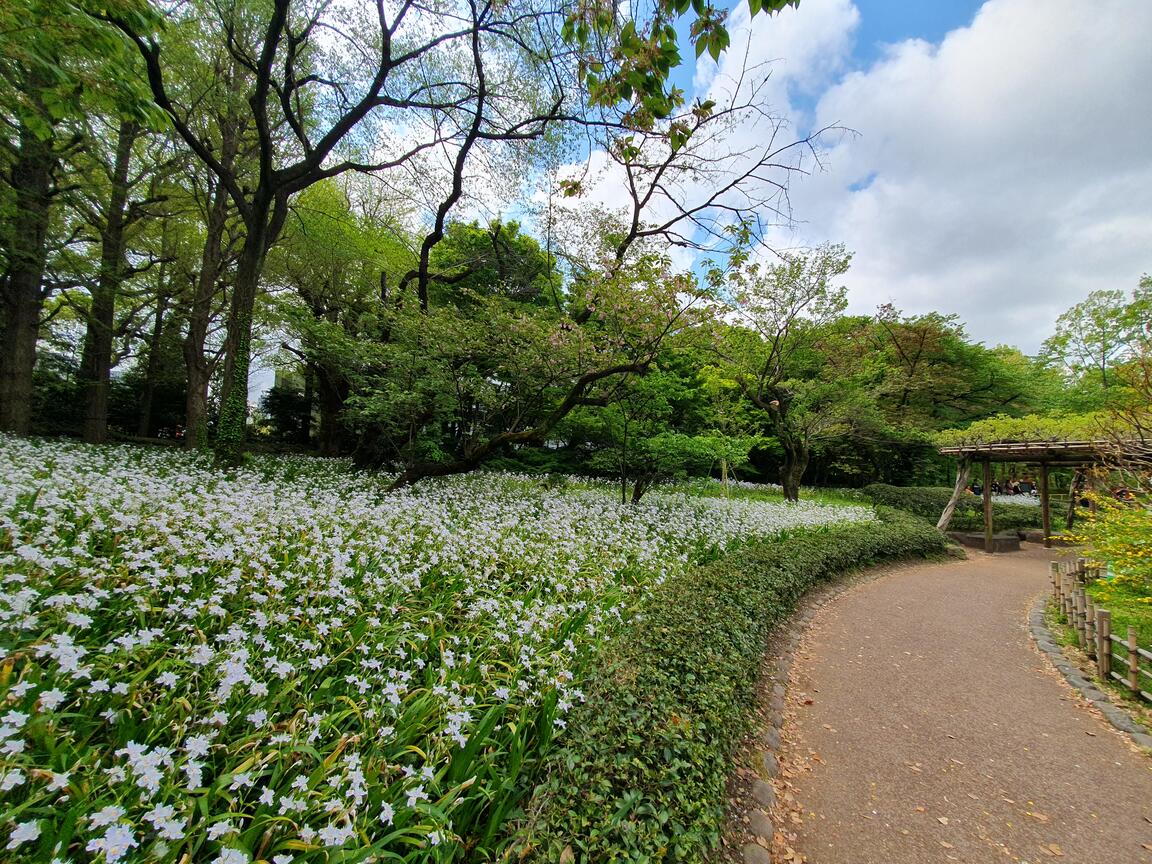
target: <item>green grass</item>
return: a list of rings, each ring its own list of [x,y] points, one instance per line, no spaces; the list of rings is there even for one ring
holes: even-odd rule
[[[723,485],[708,478],[695,478],[664,487],[668,490],[686,493],[701,497],[738,499],[776,503],[785,501],[782,489],[765,485],[761,488],[754,488],[734,482],[725,490]],[[872,504],[871,500],[857,490],[836,488],[802,487],[800,491],[800,500],[824,505],[857,506],[863,504]]]
[[[1080,665],[1091,670],[1089,676],[1095,683],[1111,697],[1112,701],[1130,710],[1138,720],[1152,727],[1152,706],[1140,699],[1136,698],[1128,688],[1113,680],[1103,681],[1095,672],[1095,663],[1080,647],[1076,632],[1051,599],[1045,609],[1045,623],[1055,642],[1062,647],[1073,651],[1072,659]],[[1113,611],[1113,632],[1126,632],[1127,624],[1121,625],[1124,631],[1118,630],[1116,613]],[[1139,640],[1142,645],[1147,645],[1142,635]]]
[[[1107,609],[1112,613],[1112,631],[1119,635],[1126,635],[1128,626],[1136,626],[1139,645],[1146,647],[1152,646],[1152,597],[1125,581],[1101,579],[1087,589],[1095,604]]]

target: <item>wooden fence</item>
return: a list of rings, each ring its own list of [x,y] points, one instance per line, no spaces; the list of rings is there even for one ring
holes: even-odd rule
[[[1096,660],[1098,676],[1104,680],[1113,680],[1128,688],[1134,696],[1152,702],[1152,694],[1145,687],[1152,687],[1145,679],[1152,680],[1152,672],[1145,666],[1152,661],[1152,651],[1138,645],[1136,627],[1128,626],[1126,634],[1122,635],[1113,632],[1111,614],[1108,610],[1096,607],[1085,589],[1087,583],[1099,578],[1099,568],[1089,568],[1084,558],[1064,564],[1051,562],[1052,597],[1071,628],[1075,631],[1079,645],[1087,654]]]

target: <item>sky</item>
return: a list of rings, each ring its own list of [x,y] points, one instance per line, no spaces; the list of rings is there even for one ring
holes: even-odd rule
[[[728,24],[733,45],[716,66],[707,56],[677,77],[690,96],[700,96],[744,62],[770,62],[772,107],[799,134],[831,123],[854,131],[827,139],[822,171],[791,183],[793,225],[771,234],[774,249],[842,241],[855,255],[846,279],[851,312],[868,314],[888,302],[910,315],[933,311],[958,314],[972,337],[990,346],[1007,343],[1033,354],[1053,331],[1056,316],[1097,289],[1131,290],[1152,267],[1152,9],[1151,0],[1017,0],[902,2],[883,0],[802,0],[799,8],[750,20],[744,2],[733,8]]]

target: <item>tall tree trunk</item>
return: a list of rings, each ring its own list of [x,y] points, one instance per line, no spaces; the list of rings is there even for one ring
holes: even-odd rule
[[[781,469],[781,483],[786,501],[798,501],[801,482],[808,465],[810,453],[807,446],[801,441],[790,437],[786,439],[782,436],[781,441],[784,451],[784,458]]]
[[[262,171],[261,185],[253,196],[244,219],[246,235],[239,257],[228,317],[221,391],[221,406],[215,448],[215,462],[221,466],[238,466],[243,458],[248,411],[247,403],[254,307],[263,268],[268,250],[279,236],[288,213],[288,192],[282,187],[275,193],[266,166]]]
[[[634,505],[639,503],[643,496],[651,486],[655,479],[653,475],[649,474],[640,474],[637,478],[634,484],[630,502]]]
[[[958,464],[957,475],[953,492],[940,517],[936,527],[942,531],[947,531],[953,517],[954,511],[960,499],[965,493],[970,472],[971,463],[969,457],[961,457]]]
[[[220,413],[215,446],[216,460],[220,465],[235,466],[242,462],[246,434],[248,385],[251,360],[251,341],[255,301],[266,252],[269,233],[266,218],[261,217],[247,222],[247,235],[240,255],[230,304],[226,336]]]
[[[224,234],[227,223],[229,198],[225,189],[219,184],[211,195],[206,215],[204,245],[188,312],[188,329],[182,345],[187,381],[185,408],[185,445],[189,450],[207,446],[207,410],[208,392],[214,365],[206,354],[206,341],[212,318],[212,306],[224,268]]]
[[[209,385],[212,378],[212,363],[205,353],[207,338],[212,321],[212,299],[215,295],[223,266],[223,236],[228,208],[228,197],[225,191],[218,189],[209,211],[204,239],[204,249],[200,256],[200,267],[188,312],[188,331],[181,346],[184,359],[184,372],[188,379],[188,390],[184,397],[184,446],[193,449],[206,446],[209,433],[206,422],[209,415]]]
[[[185,447],[189,449],[205,448],[208,443],[207,416],[208,391],[217,360],[206,355],[207,335],[212,322],[212,306],[226,269],[224,237],[228,222],[231,199],[224,183],[210,174],[207,183],[209,196],[205,213],[205,238],[200,265],[189,310],[188,330],[182,347],[187,376],[185,436]],[[218,121],[220,136],[219,158],[222,169],[228,172],[233,171],[242,141],[244,124],[231,108]],[[217,70],[219,80],[233,96],[238,96],[238,79],[234,70]],[[243,103],[236,101],[228,104],[238,105]]]
[[[301,425],[299,432],[298,443],[304,447],[309,447],[311,440],[312,411],[315,395],[315,373],[313,367],[307,363],[304,368],[304,386],[303,397],[304,407]]]
[[[161,346],[165,314],[167,309],[168,297],[163,294],[158,296],[153,327],[149,342],[148,361],[140,401],[140,410],[137,431],[138,437],[147,437],[151,434],[152,418],[152,411],[156,386],[161,364]]]
[[[81,374],[84,383],[86,408],[83,439],[89,443],[103,443],[107,438],[108,404],[116,298],[123,280],[125,267],[125,220],[129,187],[128,177],[132,147],[139,133],[137,123],[123,120],[119,127],[113,169],[110,177],[111,189],[101,228],[101,259],[97,282],[93,288],[82,357]]]
[[[338,372],[324,368],[318,368],[316,378],[316,383],[319,397],[320,423],[318,438],[319,453],[324,456],[335,456],[340,454],[344,445],[344,431],[341,419],[344,404],[349,392],[348,382]]]
[[[32,387],[40,317],[44,297],[42,285],[47,255],[47,240],[56,156],[53,137],[39,138],[26,125],[20,124],[17,156],[11,169],[13,196],[10,229],[8,270],[0,285],[0,430],[25,435],[30,432]]]
[[[185,402],[185,448],[196,449],[206,447],[208,442],[207,429],[207,403],[211,374],[206,363],[198,363],[194,365],[186,365],[187,379],[187,388]]]

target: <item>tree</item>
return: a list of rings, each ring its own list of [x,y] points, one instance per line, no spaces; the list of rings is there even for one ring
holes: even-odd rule
[[[0,189],[0,429],[25,434],[29,431],[33,370],[44,302],[56,286],[44,280],[52,241],[51,222],[61,194],[62,162],[74,154],[82,141],[61,131],[65,119],[105,112],[144,124],[154,121],[134,85],[131,64],[120,40],[96,26],[67,0],[26,0],[0,7]]]
[[[170,166],[162,154],[163,142],[148,137],[145,130],[136,120],[96,117],[85,123],[83,155],[76,157],[87,180],[78,184],[66,199],[95,236],[99,264],[94,278],[81,278],[90,296],[86,311],[86,332],[80,373],[85,391],[86,412],[83,434],[88,443],[102,443],[107,436],[110,375],[114,362],[114,341],[117,335],[117,304],[128,280],[153,266],[157,259],[143,250],[137,250],[135,264],[129,261],[132,240],[152,214],[149,210],[165,198],[158,190],[159,179]]]
[[[438,305],[468,303],[468,293],[498,293],[517,301],[558,305],[561,301],[558,290],[561,276],[557,271],[555,257],[545,252],[534,238],[521,232],[521,225],[514,221],[506,222],[496,219],[483,228],[477,223],[450,223],[440,243],[435,247],[432,258],[434,270],[431,302]]]
[[[348,444],[343,412],[354,382],[372,362],[374,344],[392,338],[385,334],[385,320],[397,299],[389,296],[402,274],[408,271],[414,258],[402,239],[355,210],[349,193],[332,179],[313,186],[296,199],[282,239],[269,258],[270,277],[291,291],[278,294],[273,308],[277,323],[290,333],[295,344],[284,347],[304,365],[305,386],[314,380],[318,396],[320,425],[318,443],[323,456],[345,452]]]
[[[833,323],[846,306],[846,289],[833,283],[848,270],[851,257],[841,245],[825,245],[813,251],[782,254],[780,262],[766,267],[754,263],[728,274],[724,288],[730,308],[739,325],[720,328],[719,352],[727,361],[728,372],[747,398],[763,412],[769,429],[783,450],[781,481],[787,500],[798,500],[800,482],[807,467],[814,441],[839,431],[848,416],[845,381],[821,379],[822,362],[818,344],[825,327]]]
[[[219,34],[244,81],[250,120],[256,137],[255,170],[249,178],[226,164],[195,126],[196,101],[182,100],[172,84],[175,73],[160,17],[136,3],[117,4],[98,14],[132,40],[144,61],[153,97],[189,149],[209,168],[233,200],[245,229],[229,310],[217,454],[224,462],[238,462],[243,444],[253,311],[266,256],[283,228],[292,196],[321,180],[350,171],[377,172],[408,168],[424,152],[445,147],[452,151],[450,184],[436,211],[435,224],[423,242],[414,278],[422,306],[427,304],[430,251],[442,236],[448,214],[463,192],[464,168],[472,151],[493,143],[536,139],[561,117],[565,98],[548,60],[565,51],[544,27],[532,27],[546,15],[530,3],[500,4],[469,2],[434,11],[406,3],[393,12],[380,3],[373,15],[349,14],[324,2],[296,8],[287,0],[274,0],[266,15],[261,6],[200,4],[178,7],[173,15],[194,17]],[[526,98],[521,77],[533,77],[532,64],[545,71],[539,99]],[[398,144],[400,129],[414,131],[421,126],[411,114],[433,119],[422,139]],[[317,40],[320,33],[337,44],[334,51]],[[449,30],[429,25],[452,20]]]
[[[1122,290],[1093,291],[1087,299],[1064,312],[1057,320],[1055,334],[1044,342],[1041,356],[1050,364],[1061,370],[1070,381],[1090,379],[1105,389],[1118,382],[1112,374],[1114,367],[1128,356],[1152,316],[1152,289],[1143,280],[1130,299]]]
[[[697,326],[705,310],[693,277],[672,272],[668,260],[654,255],[639,258],[610,279],[582,285],[588,293],[573,297],[565,310],[514,301],[500,294],[476,295],[468,306],[433,308],[426,313],[406,307],[389,310],[389,341],[376,345],[377,356],[358,393],[350,400],[362,436],[361,461],[376,464],[391,462],[403,465],[398,487],[424,478],[470,471],[509,446],[544,443],[567,415],[580,406],[605,406],[612,401],[623,379],[645,373],[657,359],[662,342],[670,335]],[[582,324],[572,310],[587,311],[590,294],[598,299]]]
[[[421,308],[428,309],[432,249],[443,239],[450,212],[464,194],[467,167],[480,156],[498,157],[544,137],[561,122],[644,134],[683,103],[682,94],[667,85],[669,72],[679,59],[674,20],[693,8],[692,42],[716,57],[728,42],[723,13],[704,3],[661,0],[643,19],[627,16],[613,4],[584,4],[572,12],[533,0],[499,3],[457,0],[433,9],[405,3],[394,10],[379,2],[372,13],[316,2],[295,10],[289,0],[273,0],[270,9],[243,3],[225,7],[201,2],[173,7],[174,20],[192,18],[211,23],[245,79],[244,89],[258,145],[249,183],[223,162],[193,124],[196,102],[180,99],[170,84],[175,74],[158,13],[138,0],[120,0],[97,13],[133,41],[144,61],[154,100],[167,114],[178,135],[230,193],[245,228],[228,320],[218,457],[229,463],[239,459],[243,439],[253,306],[267,253],[283,228],[291,197],[318,181],[350,171],[376,173],[417,171],[444,181],[414,268],[401,280],[400,291],[414,286]],[[677,152],[696,130],[688,119],[675,121],[660,134]],[[427,171],[427,161],[439,152],[448,154],[442,172]],[[756,2],[752,11],[781,9],[795,0]],[[696,105],[692,113],[702,122],[711,108]]]

